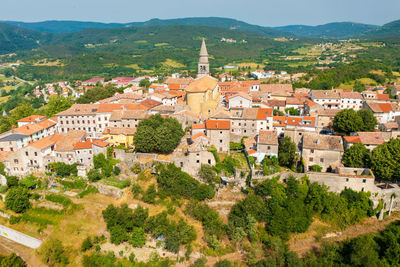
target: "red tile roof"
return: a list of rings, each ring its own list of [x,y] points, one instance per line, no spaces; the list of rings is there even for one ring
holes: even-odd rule
[[[206,120],[206,127],[207,129],[216,130],[229,130],[230,128],[230,121],[228,120]]]
[[[351,143],[360,143],[361,141],[359,136],[345,136],[344,138],[346,142]]]
[[[46,116],[38,115],[32,115],[27,117],[26,117],[19,120],[17,121],[20,122],[34,122],[38,120],[42,120],[46,118]]]
[[[197,124],[192,124],[192,129],[205,129],[205,124],[204,123],[201,123]]]

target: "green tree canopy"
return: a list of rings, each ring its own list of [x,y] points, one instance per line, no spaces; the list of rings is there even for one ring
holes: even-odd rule
[[[342,159],[343,164],[347,167],[361,168],[365,168],[369,167],[370,161],[370,155],[369,151],[365,146],[365,145],[361,143],[358,143],[353,145],[349,148],[345,150]]]
[[[179,143],[181,139],[185,134],[180,123],[174,118],[163,118],[158,114],[157,114],[141,121],[140,122],[134,137],[134,141],[135,147],[137,151],[146,153],[151,152],[164,153],[168,153],[172,152]]]
[[[278,155],[279,163],[281,166],[285,166],[291,168],[293,168],[295,165],[297,157],[296,152],[296,146],[294,142],[292,142],[291,138],[287,136],[285,136],[279,144]]]
[[[22,213],[24,212],[31,207],[31,205],[29,201],[29,197],[30,195],[28,189],[23,187],[17,186],[18,187],[13,187],[11,188],[6,196],[5,202],[6,208],[11,210],[17,213]]]
[[[333,129],[337,132],[342,133],[347,135],[351,133],[351,132],[355,132],[360,131],[360,130],[363,126],[362,127],[363,122],[361,117],[352,109],[346,109],[339,111],[334,118],[333,123]]]
[[[56,114],[62,111],[66,110],[72,106],[72,103],[68,98],[56,95],[55,96],[51,96],[48,103],[45,107],[45,115],[48,117],[52,117]]]

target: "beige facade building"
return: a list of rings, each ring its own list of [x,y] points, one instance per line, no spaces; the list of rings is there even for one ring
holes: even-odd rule
[[[306,133],[303,137],[302,146],[302,156],[305,165],[305,169],[308,170],[313,165],[317,165],[321,166],[323,172],[328,171],[333,171],[338,167],[342,166],[341,161],[342,156],[344,151],[343,141],[341,136],[335,136]]]

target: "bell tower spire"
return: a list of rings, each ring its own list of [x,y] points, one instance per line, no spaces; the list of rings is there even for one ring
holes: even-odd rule
[[[200,51],[200,56],[198,66],[198,73],[197,77],[199,78],[210,75],[209,74],[209,67],[208,54],[206,46],[205,40],[203,37],[202,42],[202,43]]]

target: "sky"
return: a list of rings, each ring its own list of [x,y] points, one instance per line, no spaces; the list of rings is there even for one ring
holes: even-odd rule
[[[207,17],[212,16],[232,18],[263,26],[280,26],[297,24],[312,25],[318,25],[331,22],[348,21],[379,25],[395,20],[400,19],[400,0],[254,0],[248,1],[242,0],[120,0],[0,0],[1,4],[0,13],[0,20],[10,20],[30,22],[49,20],[72,20],[106,22],[138,22],[156,18],[164,19],[190,17]]]

